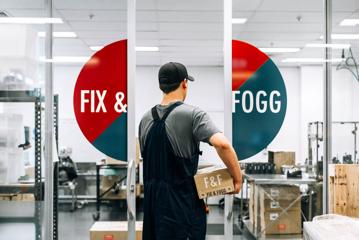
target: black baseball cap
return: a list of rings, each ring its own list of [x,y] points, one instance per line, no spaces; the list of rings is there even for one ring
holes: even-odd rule
[[[170,62],[161,66],[158,76],[160,85],[161,84],[171,84],[178,83],[186,79],[190,81],[194,81],[194,79],[192,76],[188,75],[186,67],[183,64],[175,62]]]

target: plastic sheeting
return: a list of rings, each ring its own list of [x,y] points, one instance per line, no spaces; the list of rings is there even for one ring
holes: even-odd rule
[[[304,227],[303,236],[304,240],[354,240],[358,239],[359,233],[359,219],[338,215],[333,214],[324,215],[315,217],[312,222],[305,222]]]

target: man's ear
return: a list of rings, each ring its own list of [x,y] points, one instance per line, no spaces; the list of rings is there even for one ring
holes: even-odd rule
[[[186,89],[188,87],[188,83],[187,80],[183,80],[181,84],[183,89]]]

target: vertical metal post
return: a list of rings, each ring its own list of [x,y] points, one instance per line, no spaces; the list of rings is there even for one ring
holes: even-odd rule
[[[52,59],[52,45],[53,47],[52,39],[52,35],[53,29],[52,24],[47,24],[46,27],[45,50],[45,58],[47,59],[45,62],[45,150],[44,154],[45,176],[45,190],[44,213],[44,239],[49,240],[53,240],[53,182],[54,184],[53,175],[53,161],[52,157],[53,143],[53,69],[52,62],[49,60]],[[52,18],[53,16],[53,0],[46,0],[45,5],[46,13],[47,17]]]
[[[128,106],[127,119],[127,134],[128,148],[127,152],[128,160],[127,188],[128,226],[128,240],[132,240],[136,239],[136,228],[135,224],[136,220],[136,165],[135,159],[136,153],[136,142],[135,135],[136,137],[135,114],[135,85],[136,63],[135,42],[136,44],[136,0],[127,0],[127,47],[127,102]]]
[[[232,142],[232,0],[224,0],[224,50],[224,123],[224,132],[227,138]],[[226,240],[233,240],[233,195],[225,195],[225,203],[224,232]]]
[[[328,203],[328,165],[332,158],[332,94],[332,85],[331,52],[331,48],[325,48],[325,58],[326,60],[324,66],[324,110],[323,143],[324,148],[323,167],[323,214],[327,214],[329,212]],[[332,0],[324,0],[325,25],[324,34],[324,38],[325,44],[331,44],[332,16]]]

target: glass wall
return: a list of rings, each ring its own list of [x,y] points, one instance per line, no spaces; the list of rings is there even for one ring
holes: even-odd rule
[[[54,92],[59,98],[59,130],[58,134],[59,158],[58,195],[59,213],[58,217],[59,239],[88,239],[90,229],[95,221],[127,221],[126,186],[127,164],[127,126],[122,115],[112,111],[114,106],[108,101],[116,98],[112,91],[118,91],[118,85],[126,85],[127,59],[127,1],[123,0],[103,1],[96,0],[90,1],[69,1],[55,0],[54,5],[55,14],[61,17],[64,21],[64,25],[54,26],[53,53],[54,75]],[[84,103],[84,109],[80,111],[81,105],[79,101],[83,91],[88,91],[84,97],[91,102],[91,92],[97,91],[101,94],[104,106],[96,111],[92,112],[90,103]],[[97,108],[99,101],[96,94],[96,99],[92,99]],[[125,91],[128,89],[119,89]]]
[[[258,237],[266,235],[286,233],[296,235],[301,234],[300,221],[310,221],[312,217],[322,213],[322,165],[323,161],[322,136],[322,128],[317,132],[318,123],[323,121],[323,63],[325,62],[322,41],[324,26],[323,1],[287,1],[283,0],[253,1],[233,0],[233,12],[232,75],[232,86],[234,103],[233,114],[233,143],[238,155],[240,156],[242,168],[246,170],[245,178],[246,182],[242,191],[243,209],[238,223]],[[286,218],[290,218],[294,228],[281,228]],[[262,205],[267,201],[277,202],[276,206]],[[278,191],[277,195],[272,195],[272,191]],[[277,165],[273,170],[271,164]],[[268,174],[274,172],[281,175]],[[283,201],[285,195],[288,202]]]
[[[32,1],[4,1],[0,5],[0,26],[2,34],[0,41],[0,175],[0,239],[10,238],[19,239],[39,239],[43,237],[42,231],[44,224],[43,218],[44,182],[44,155],[43,149],[45,141],[44,134],[45,113],[44,102],[45,88],[44,39],[46,24],[62,25],[61,19],[55,18],[49,19],[45,7],[44,0]]]
[[[359,98],[359,77],[358,73],[359,39],[358,29],[359,23],[359,13],[356,11],[359,7],[359,3],[355,1],[346,0],[341,2],[333,1],[332,12],[331,39],[332,43],[330,47],[332,54],[332,120],[332,148],[331,150],[332,158],[330,162],[328,178],[329,186],[329,212],[354,217],[358,217],[359,213],[356,208],[358,194],[356,196],[358,164],[359,157],[358,152],[358,138],[359,114],[357,105]]]
[[[189,74],[195,78],[195,82],[189,82],[188,95],[184,103],[199,107],[208,113],[217,126],[223,131],[224,127],[224,95],[223,60],[223,2],[214,0],[185,1],[157,1],[137,0],[137,13],[136,44],[138,48],[136,52],[136,120],[136,128],[145,113],[162,100],[162,93],[159,88],[158,73],[160,66],[171,61],[184,64],[187,68]],[[223,234],[224,211],[220,208],[209,206],[211,213],[208,217],[208,224],[207,231],[208,239],[219,233]],[[199,161],[199,169],[209,165],[222,164],[214,149],[206,143],[201,143],[200,147],[203,153]],[[224,197],[208,198],[208,205],[216,204]],[[144,181],[140,174],[140,182]],[[143,207],[139,204],[139,211]]]
[[[99,117],[82,127],[76,106],[78,79],[93,66],[101,54],[126,60],[127,45],[117,44],[115,52],[105,46],[128,38],[127,19],[127,0],[85,1],[54,0],[54,17],[49,20],[44,0],[22,1],[1,0],[0,5],[0,26],[2,34],[0,44],[0,239],[41,239],[45,225],[43,221],[44,185],[44,154],[45,92],[45,62],[53,62],[54,102],[54,159],[59,159],[55,173],[55,205],[54,218],[58,239],[88,239],[88,231],[95,221],[127,221],[126,187],[127,163],[127,143],[120,139],[127,139],[127,129],[117,127],[127,125],[119,115],[103,118]],[[324,74],[324,62],[331,62],[332,106],[332,126],[331,164],[354,164],[359,162],[358,141],[359,109],[356,105],[359,99],[358,36],[359,3],[354,0],[333,1],[332,10],[331,46],[323,44],[324,14],[322,1],[254,0],[233,0],[232,35],[233,144],[247,174],[257,174],[251,170],[265,162],[275,162],[276,154],[285,154],[284,168],[268,169],[275,173],[301,171],[303,181],[295,183],[283,175],[277,179],[266,175],[274,183],[296,188],[290,205],[278,207],[300,220],[309,220],[322,213],[323,158]],[[136,58],[135,115],[136,131],[143,114],[161,101],[162,94],[158,87],[158,70],[161,65],[170,61],[182,62],[197,80],[190,84],[186,103],[197,106],[206,111],[221,130],[225,128],[223,53],[223,2],[215,0],[185,1],[160,0],[156,1],[138,0],[136,11]],[[255,198],[260,202],[267,186],[259,186],[257,194],[255,184],[247,177],[243,190],[236,197],[240,203],[234,205],[234,235],[239,235],[245,226],[257,236],[267,231],[258,222],[260,214],[255,215]],[[207,238],[223,233],[224,210],[212,205],[223,204],[223,196],[207,199],[209,207]],[[357,214],[346,210],[334,195],[338,166],[329,165],[329,212],[351,215]],[[142,220],[142,165],[137,145],[136,162],[136,176],[137,220]],[[201,144],[200,167],[222,164],[214,149],[206,144]],[[53,24],[53,58],[45,58],[45,36],[46,24]],[[110,72],[103,70],[96,77],[106,88],[111,89],[111,81],[106,85]],[[331,49],[331,59],[325,59],[324,49]],[[118,65],[119,73],[127,72],[127,66]],[[81,87],[93,89],[92,83],[86,82]],[[116,58],[106,63],[122,61]]]

